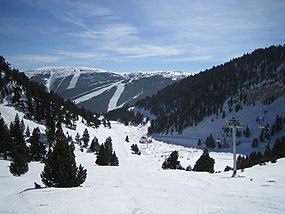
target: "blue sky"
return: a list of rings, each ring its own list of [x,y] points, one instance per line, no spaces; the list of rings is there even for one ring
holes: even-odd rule
[[[226,62],[233,58],[256,49],[285,43],[285,0],[279,0],[189,0],[80,0],[1,0],[0,7],[0,53],[13,67],[23,70],[47,66],[78,66],[95,67],[118,72],[126,72],[146,70],[171,70],[191,72],[198,72]]]

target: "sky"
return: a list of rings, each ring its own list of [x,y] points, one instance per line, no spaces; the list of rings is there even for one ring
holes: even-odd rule
[[[189,72],[198,72],[223,63],[259,48],[285,44],[285,0],[279,0],[188,0],[78,0],[1,0],[0,7],[0,53],[13,67],[23,71],[35,68],[50,66],[76,66],[93,67],[118,72],[169,70]]]

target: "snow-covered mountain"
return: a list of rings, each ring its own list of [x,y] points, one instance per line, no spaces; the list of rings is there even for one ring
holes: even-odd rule
[[[78,67],[47,67],[24,72],[29,78],[46,86],[47,89],[56,92],[65,98],[75,102],[77,104],[86,108],[87,109],[99,112],[104,112],[126,105],[133,105],[136,100],[149,96],[150,96],[159,90],[174,82],[190,75],[189,73],[176,72],[172,71],[138,72],[132,73],[117,73],[94,68]]]

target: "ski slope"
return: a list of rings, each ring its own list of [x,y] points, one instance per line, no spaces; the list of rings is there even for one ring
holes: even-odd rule
[[[95,213],[198,213],[233,213],[237,214],[248,213],[285,213],[285,184],[284,175],[285,159],[281,159],[273,164],[269,163],[264,166],[255,166],[242,172],[238,171],[238,178],[231,178],[231,172],[214,174],[173,170],[162,170],[161,166],[165,158],[174,150],[179,151],[181,164],[185,167],[190,164],[193,166],[202,153],[202,150],[169,144],[154,140],[149,144],[139,144],[139,139],[146,133],[148,125],[144,126],[126,126],[117,122],[111,122],[111,129],[100,125],[99,129],[88,128],[91,140],[95,135],[102,144],[108,136],[112,136],[114,149],[119,159],[120,167],[95,166],[95,154],[81,152],[77,146],[75,151],[77,164],[81,163],[87,170],[87,181],[78,188],[53,188],[33,189],[33,182],[41,183],[40,174],[43,169],[43,163],[29,163],[30,171],[21,177],[15,177],[10,174],[8,166],[11,165],[9,161],[0,160],[0,213]],[[232,165],[232,153],[212,152],[209,155],[215,159],[215,171],[223,171],[226,165]],[[6,121],[13,120],[16,111],[12,107],[0,105],[1,112]],[[64,133],[68,132],[74,138],[77,132],[82,135],[85,127],[80,118],[77,122],[77,130],[64,129]],[[140,156],[131,154],[130,145],[137,142],[142,152]],[[31,129],[38,125],[30,120],[29,125]],[[125,142],[125,135],[129,135],[130,143]]]
[[[88,93],[83,96],[76,99],[74,101],[75,104],[78,104],[91,99],[94,97],[101,95],[102,93],[109,90],[114,87],[118,87],[116,86],[120,83],[115,83],[111,84],[98,90]]]
[[[108,111],[110,111],[118,107],[117,104],[118,101],[121,96],[121,95],[124,91],[125,87],[125,83],[120,82],[117,84],[117,88],[115,92],[109,102],[108,107]]]

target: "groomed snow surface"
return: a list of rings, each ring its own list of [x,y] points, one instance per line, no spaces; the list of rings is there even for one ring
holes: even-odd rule
[[[285,182],[284,175],[285,159],[281,159],[273,164],[269,163],[264,166],[255,166],[242,172],[238,171],[238,177],[231,178],[232,172],[210,174],[208,173],[190,172],[175,170],[162,170],[161,166],[165,158],[174,150],[179,151],[180,161],[184,167],[193,166],[202,153],[202,150],[188,148],[176,145],[167,144],[154,140],[149,144],[139,144],[139,139],[147,132],[147,126],[128,126],[115,122],[111,122],[112,129],[102,127],[98,129],[88,128],[91,140],[95,135],[102,144],[108,136],[112,136],[114,149],[119,159],[120,167],[95,166],[95,154],[80,152],[77,146],[75,153],[77,164],[82,164],[88,171],[87,181],[77,188],[52,188],[34,189],[34,182],[41,184],[40,174],[43,169],[44,164],[33,162],[29,164],[30,171],[21,177],[13,177],[9,171],[10,161],[0,160],[0,213],[115,213],[216,213],[220,214],[227,213],[285,213]],[[210,156],[216,160],[215,171],[223,171],[226,165],[232,165],[232,153],[215,153],[211,152]],[[2,107],[1,112],[7,123],[12,119],[15,112],[12,107]],[[74,137],[78,131],[82,136],[85,126],[78,120],[76,130],[63,129]],[[130,145],[137,142],[142,152],[140,156],[131,154]],[[125,142],[125,135],[129,135],[130,143]],[[29,125],[31,129],[38,124],[30,122]]]

